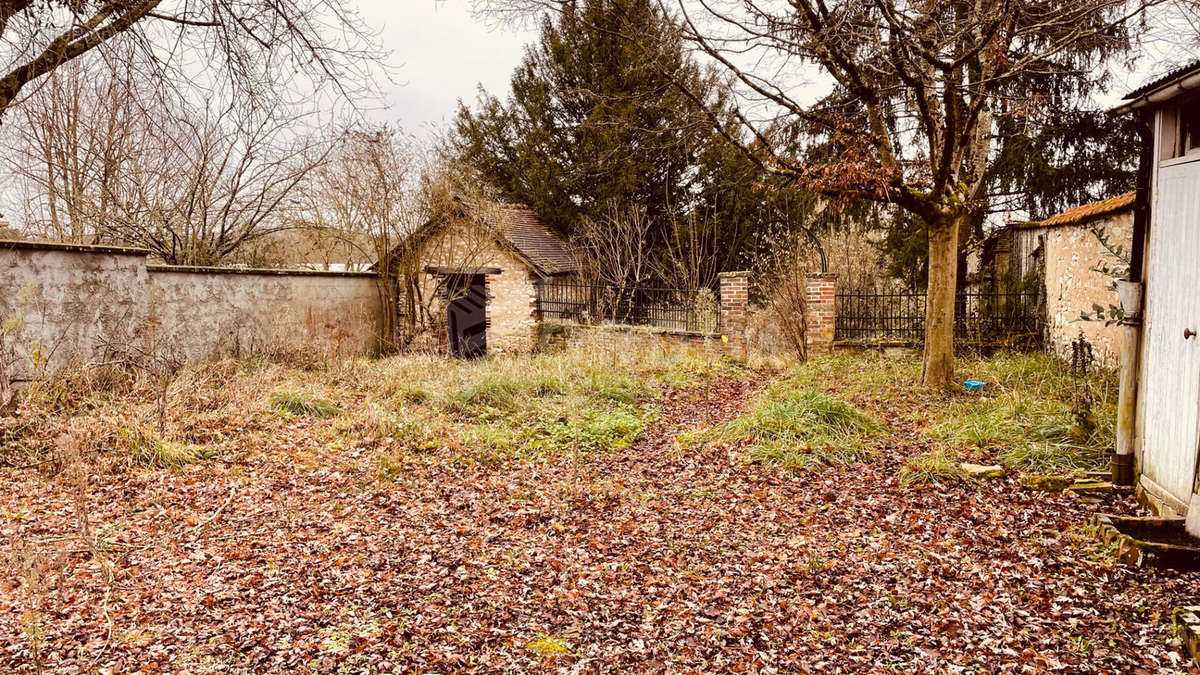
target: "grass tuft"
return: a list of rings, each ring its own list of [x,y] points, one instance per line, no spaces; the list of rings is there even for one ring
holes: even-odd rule
[[[338,406],[327,400],[314,397],[310,398],[294,392],[284,392],[273,395],[270,400],[270,408],[279,413],[297,416],[324,419],[339,415],[343,411]]]
[[[935,449],[909,457],[901,469],[899,476],[899,481],[902,486],[909,486],[917,484],[937,484],[962,477],[964,473],[960,467],[958,459],[950,452],[943,448]]]
[[[562,638],[545,635],[540,635],[526,644],[526,649],[531,652],[544,657],[548,656],[569,655],[571,651],[566,641]]]
[[[789,379],[777,384],[756,399],[750,413],[718,426],[680,435],[679,441],[682,447],[692,447],[699,443],[746,443],[746,456],[752,462],[792,469],[801,469],[821,464],[846,465],[869,459],[873,454],[877,438],[886,430],[883,424],[845,401],[809,388],[797,388],[797,382]]]
[[[126,450],[133,465],[150,468],[175,468],[204,459],[207,454],[200,448],[177,441],[163,438],[157,432],[135,426],[120,429],[118,433],[118,443]]]

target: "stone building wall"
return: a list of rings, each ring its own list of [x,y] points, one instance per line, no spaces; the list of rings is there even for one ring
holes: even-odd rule
[[[446,309],[446,299],[440,283],[450,271],[484,272],[487,289],[487,350],[488,354],[529,352],[537,346],[537,277],[526,262],[498,242],[494,236],[476,225],[464,221],[451,225],[425,243],[420,258],[421,269],[432,268],[440,271],[421,273],[422,294],[430,312],[438,323],[432,327],[439,344],[444,346],[448,338],[445,334],[444,316]]]
[[[1013,262],[1025,273],[1036,270],[1036,264],[1030,262],[1032,252],[1040,248],[1044,274],[1043,278],[1050,349],[1064,358],[1070,358],[1072,341],[1082,333],[1092,344],[1097,359],[1106,366],[1115,367],[1120,353],[1122,330],[1117,324],[1106,326],[1104,321],[1080,321],[1081,314],[1092,312],[1094,304],[1106,308],[1120,304],[1109,277],[1091,268],[1105,265],[1112,266],[1118,262],[1102,245],[1092,230],[1101,227],[1107,234],[1110,243],[1129,251],[1131,247],[1133,214],[1127,211],[1102,220],[1082,224],[1053,227],[1034,227],[1022,228],[1014,233],[1014,247],[1021,251],[1021,260]]]

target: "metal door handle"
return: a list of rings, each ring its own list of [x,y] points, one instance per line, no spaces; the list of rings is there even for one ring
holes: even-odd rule
[[[1184,339],[1186,340],[1197,336],[1197,332],[1193,329],[1184,329]]]

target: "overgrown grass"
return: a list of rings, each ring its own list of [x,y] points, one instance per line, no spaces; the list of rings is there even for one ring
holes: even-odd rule
[[[909,457],[900,471],[899,480],[901,485],[906,486],[917,484],[939,484],[945,481],[962,477],[964,473],[959,464],[958,458],[950,452],[944,448],[936,448],[931,450]]]
[[[134,465],[144,467],[176,468],[203,459],[209,454],[205,449],[176,440],[164,438],[153,430],[134,426],[123,428],[118,432],[118,441],[128,454],[129,459]]]
[[[322,419],[329,418],[341,414],[342,410],[338,406],[327,400],[315,397],[309,397],[293,392],[282,392],[272,396],[269,403],[272,410],[276,412],[294,416],[307,417]]]
[[[1087,430],[1077,426],[1071,414],[1075,396],[1084,383],[1075,379],[1064,362],[1046,354],[1000,354],[985,358],[963,358],[955,365],[960,380],[975,379],[988,383],[982,392],[972,393],[960,390],[948,395],[920,388],[920,362],[917,356],[886,357],[875,353],[857,354],[845,353],[816,359],[794,371],[791,378],[797,383],[836,393],[888,418],[890,423],[913,425],[948,453],[991,457],[1006,465],[1027,471],[1054,472],[1088,470],[1102,467],[1115,443],[1115,402],[1117,391],[1115,374],[1103,370],[1090,375],[1085,383],[1092,393],[1094,429]]]
[[[878,420],[860,411],[845,401],[814,389],[796,378],[787,378],[775,384],[752,401],[750,413],[720,425],[682,434],[678,440],[685,449],[703,443],[735,443],[744,445],[747,459],[752,462],[792,469],[801,469],[820,464],[850,464],[869,459],[873,454],[876,442],[886,428]]]
[[[185,368],[171,384],[160,428],[155,384],[135,372],[87,370],[84,375],[59,376],[35,383],[23,392],[20,416],[0,420],[0,466],[54,466],[55,440],[74,419],[94,420],[93,456],[105,455],[111,466],[154,468],[178,466],[218,455],[236,463],[291,458],[300,468],[317,469],[342,461],[385,478],[400,478],[416,463],[440,462],[491,465],[522,458],[550,461],[631,446],[656,415],[658,398],[667,389],[692,386],[717,377],[743,377],[748,371],[715,355],[643,345],[641,349],[586,346],[558,353],[494,357],[467,362],[429,355],[405,355],[376,359],[275,359],[260,357],[215,362]]]

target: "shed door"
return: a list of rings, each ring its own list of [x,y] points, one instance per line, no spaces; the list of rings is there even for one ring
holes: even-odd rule
[[[486,287],[483,275],[457,275],[448,279],[447,291],[450,299],[447,309],[447,323],[451,352],[455,356],[461,358],[476,358],[486,354]]]
[[[1146,324],[1143,414],[1143,473],[1186,505],[1192,492],[1198,449],[1198,417],[1200,413],[1200,338],[1184,339],[1185,330],[1200,330],[1200,163],[1188,162],[1159,168],[1148,252],[1146,298]]]

